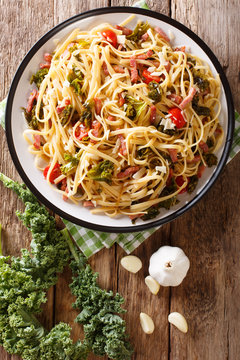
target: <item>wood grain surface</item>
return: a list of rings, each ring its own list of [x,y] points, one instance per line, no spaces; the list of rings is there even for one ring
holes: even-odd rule
[[[240,219],[239,214],[240,192],[239,182],[240,174],[240,156],[238,155],[224,170],[212,188],[198,204],[192,209],[173,222],[164,226],[141,245],[134,253],[143,260],[143,268],[135,275],[126,272],[119,264],[124,251],[118,246],[103,250],[91,258],[90,262],[94,270],[99,271],[99,283],[105,288],[120,292],[125,298],[127,330],[135,350],[133,360],[240,360],[239,334],[240,330],[240,309],[239,305],[240,291]],[[0,100],[6,96],[14,73],[29,48],[48,30],[69,17],[86,10],[102,6],[132,5],[133,1],[117,0],[14,0],[0,0],[0,21],[1,35],[0,58]],[[235,0],[161,0],[149,0],[148,3],[152,9],[175,18],[196,32],[211,48],[217,56],[227,75],[233,93],[236,108],[240,109],[240,41],[239,2]],[[181,285],[175,288],[161,288],[159,294],[155,296],[149,293],[143,281],[148,272],[149,256],[161,246],[167,244],[181,247],[190,259],[191,265],[188,275]],[[0,185],[0,221],[3,227],[3,253],[19,255],[21,248],[29,245],[30,235],[15,216],[15,209],[22,209],[22,205],[11,191],[4,188]],[[68,322],[73,326],[73,338],[77,339],[81,332],[81,328],[72,322],[76,314],[71,307],[72,299],[68,286],[71,272],[67,268],[60,277],[57,285],[49,291],[48,302],[44,307],[40,320],[48,329],[61,320]],[[15,179],[20,180],[9,154],[4,132],[0,128],[0,171]],[[189,333],[183,334],[168,324],[167,317],[170,311],[179,311],[185,315],[189,324]],[[155,332],[151,335],[146,335],[142,332],[139,322],[139,314],[142,310],[153,317],[156,327]],[[17,356],[10,356],[0,347],[0,360],[17,360]],[[92,355],[91,360],[98,359]]]

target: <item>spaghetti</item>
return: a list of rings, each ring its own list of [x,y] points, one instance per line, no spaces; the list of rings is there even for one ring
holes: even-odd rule
[[[187,53],[185,47],[173,48],[167,35],[158,27],[153,28],[147,23],[139,23],[133,31],[123,26],[113,26],[105,22],[89,31],[75,30],[60,44],[52,55],[44,54],[45,63],[40,64],[40,69],[31,79],[39,89],[32,92],[24,113],[29,125],[24,135],[29,144],[29,151],[35,155],[35,164],[43,173],[48,183],[66,199],[91,207],[92,214],[103,213],[109,216],[126,215],[133,220],[139,217],[145,220],[158,216],[160,206],[169,209],[178,202],[177,195],[186,191],[191,192],[196,188],[198,180],[206,166],[217,165],[217,158],[213,153],[220,147],[223,137],[223,132],[218,119],[220,111],[220,79],[212,74],[209,65],[193,54]],[[47,161],[47,166],[42,164],[42,160]]]

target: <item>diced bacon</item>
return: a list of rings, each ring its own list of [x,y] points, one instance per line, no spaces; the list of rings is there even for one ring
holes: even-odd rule
[[[208,88],[202,92],[201,93],[202,96],[205,96],[209,94],[210,92],[210,88]]]
[[[197,88],[191,87],[189,91],[189,95],[187,96],[186,97],[179,105],[180,109],[183,110],[187,105],[188,104],[192,101],[193,98],[196,93],[197,90],[195,89]]]
[[[46,63],[40,63],[40,67],[39,65],[40,69],[48,68],[49,69],[51,65],[52,64],[48,62]]]
[[[117,25],[114,27],[119,30],[122,30],[122,34],[127,36],[131,34],[132,34],[132,30],[128,28]]]
[[[65,102],[66,106],[70,105],[71,102],[70,99],[65,99]]]
[[[118,73],[125,73],[125,71],[123,67],[119,65],[114,65],[112,66],[115,72]]]
[[[45,61],[50,63],[52,60],[52,55],[48,53],[45,53],[44,55],[44,59]]]
[[[164,65],[165,68],[168,73],[169,73],[170,69],[171,69],[171,65],[169,61],[168,60],[167,65]]]
[[[177,47],[173,50],[175,51],[178,51],[185,52],[186,48],[187,47],[183,46],[181,47]]]
[[[169,43],[170,43],[170,39],[169,38],[166,34],[161,28],[157,27],[154,28],[154,29],[163,39]]]
[[[155,123],[156,117],[156,107],[155,105],[151,105],[150,108],[150,123],[153,124]]]
[[[199,144],[199,147],[204,151],[202,152],[206,152],[204,153],[208,152],[209,149],[207,144],[203,141],[201,140]]]
[[[169,154],[173,163],[177,162],[178,160],[177,154],[177,150],[175,149],[168,149]]]
[[[67,195],[63,194],[63,200],[66,201],[68,200],[68,196]],[[67,189],[66,187],[65,192],[66,194],[69,193],[68,187]],[[64,178],[64,180],[65,180],[65,179]]]
[[[28,103],[26,109],[27,112],[31,112],[31,111],[33,107],[34,101],[37,100],[38,94],[37,90],[33,90],[30,95],[28,101]]]
[[[120,154],[124,156],[128,155],[127,154],[126,142],[124,136],[120,134],[119,133],[118,138],[119,138],[121,143],[120,150]]]
[[[202,123],[203,125],[208,122],[208,117],[205,117],[202,119]]]
[[[136,60],[135,56],[132,56],[130,59],[131,75],[131,81],[132,83],[136,83],[138,79],[138,74]]]
[[[182,97],[178,95],[174,94],[170,94],[172,95],[167,95],[167,98],[175,103],[179,105],[182,101]]]
[[[141,38],[144,42],[145,41],[149,38],[149,34],[147,32],[145,33],[141,36]]]
[[[120,102],[118,102],[120,107],[124,105],[125,101],[125,100],[122,95],[122,93],[118,93],[119,101]]]
[[[99,131],[101,127],[101,123],[99,121],[95,120],[92,122],[92,126],[93,132],[92,130],[92,135],[96,137],[99,137],[99,132],[101,131]]]
[[[204,171],[206,167],[204,165],[200,165],[198,168],[198,173],[197,174],[198,178],[201,178]]]
[[[94,203],[93,205],[92,201],[84,201],[83,204],[84,207],[94,207]]]
[[[214,133],[215,135],[219,135],[222,134],[222,129],[219,127],[217,127]]]
[[[110,75],[108,70],[106,62],[104,61],[102,65],[102,66],[104,73],[106,76]]]
[[[136,56],[137,59],[143,59],[143,60],[147,59],[153,55],[153,51],[152,50],[148,50],[146,54],[141,54]]]
[[[34,144],[33,144],[36,149],[38,150],[40,149],[41,141],[41,136],[37,134],[35,134],[33,135],[34,139]]]
[[[142,213],[138,213],[140,214],[130,215],[129,214],[129,218],[132,220],[136,220],[135,219],[139,218],[145,214]]]
[[[109,115],[108,118],[109,121],[115,121],[115,117],[111,115]]]
[[[195,155],[193,159],[191,160],[187,160],[187,163],[191,164],[198,163],[201,159],[200,155]]]
[[[128,176],[132,175],[137,172],[140,168],[139,166],[131,166],[133,167],[129,167],[123,171],[117,174],[117,177],[120,179],[127,177],[130,177]]]
[[[94,98],[95,106],[95,111],[98,116],[99,114],[100,116],[102,107],[102,103],[101,99],[97,98]]]

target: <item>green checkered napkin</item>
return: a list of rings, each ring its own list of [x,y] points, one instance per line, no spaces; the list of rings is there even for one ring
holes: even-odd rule
[[[153,233],[159,228],[153,228],[137,233],[128,233],[122,234],[110,233],[105,233],[97,231],[93,231],[86,228],[81,227],[70,222],[64,219],[62,219],[72,236],[86,257],[90,257],[104,247],[109,248],[116,242],[124,249],[126,253],[130,253],[134,250],[146,239]],[[235,111],[235,126],[234,137],[232,147],[228,162],[240,151],[240,115]],[[0,104],[0,121],[3,128],[4,128],[4,118],[6,102],[6,98]],[[136,2],[134,6],[149,9],[149,8],[144,0]]]

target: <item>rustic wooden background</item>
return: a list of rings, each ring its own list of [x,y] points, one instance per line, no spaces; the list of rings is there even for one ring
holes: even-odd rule
[[[164,226],[134,252],[143,260],[144,267],[136,276],[126,272],[118,265],[125,252],[117,245],[108,250],[103,250],[91,258],[91,264],[95,270],[100,272],[100,285],[121,293],[126,299],[125,307],[128,311],[126,315],[127,328],[136,351],[132,359],[139,360],[226,360],[240,360],[240,345],[239,341],[240,325],[239,300],[240,294],[240,220],[239,213],[240,191],[239,183],[240,173],[240,156],[238,155],[224,170],[214,186],[200,202],[191,210],[172,223]],[[132,5],[133,1],[103,0],[9,0],[0,0],[1,45],[0,50],[0,100],[6,96],[13,75],[27,51],[50,28],[71,16],[86,10],[99,7],[115,5]],[[210,46],[221,62],[231,85],[236,108],[240,109],[240,39],[239,0],[149,0],[148,3],[152,9],[175,18],[193,30]],[[147,274],[149,256],[161,246],[168,244],[175,245],[182,248],[190,258],[191,266],[187,277],[178,288],[162,288],[157,296],[151,295],[144,284],[144,278]],[[22,209],[22,204],[17,200],[15,195],[0,185],[0,221],[3,226],[3,250],[5,254],[19,254],[20,248],[28,246],[30,239],[29,234],[16,218],[15,209]],[[44,309],[41,320],[48,329],[59,320],[70,322],[73,326],[73,338],[79,337],[79,327],[73,324],[75,314],[71,307],[72,299],[68,289],[70,274],[67,268],[55,288],[49,291],[49,300]],[[0,128],[0,171],[15,179],[19,179],[9,154],[4,133]],[[179,311],[185,315],[189,324],[189,332],[184,335],[175,328],[169,327],[167,317],[170,311]],[[144,311],[154,318],[156,326],[155,332],[151,335],[145,335],[140,328],[139,319],[139,311]],[[18,359],[8,355],[4,350],[0,349],[0,360]]]

